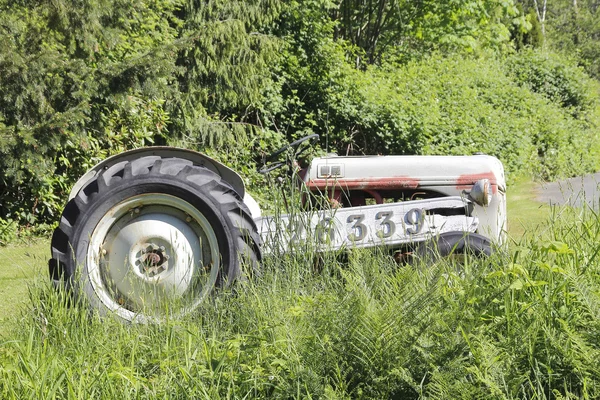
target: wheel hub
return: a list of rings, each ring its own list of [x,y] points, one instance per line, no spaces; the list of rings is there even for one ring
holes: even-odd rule
[[[169,266],[168,261],[171,255],[167,254],[165,246],[159,246],[155,244],[148,244],[138,252],[139,256],[135,262],[135,265],[139,267],[139,272],[151,278],[167,270]]]
[[[209,294],[217,279],[219,267],[218,241],[210,224],[199,210],[188,203],[173,196],[162,194],[149,194],[134,197],[116,205],[99,223],[92,235],[89,247],[97,250],[88,252],[88,265],[96,266],[90,270],[90,280],[100,300],[110,309],[115,311],[127,319],[137,318],[138,313],[145,315],[161,315],[170,307],[181,311],[195,308]]]

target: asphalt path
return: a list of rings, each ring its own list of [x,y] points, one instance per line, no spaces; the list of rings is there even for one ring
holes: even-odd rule
[[[555,205],[561,205],[568,204],[574,206],[580,206],[587,203],[591,207],[598,209],[600,204],[600,172],[598,173],[585,175],[580,177],[571,178],[555,182],[545,183],[541,184],[535,189],[538,201]]]

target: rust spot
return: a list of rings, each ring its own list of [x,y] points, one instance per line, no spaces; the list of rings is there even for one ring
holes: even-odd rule
[[[348,190],[370,190],[403,189],[416,189],[419,185],[419,180],[411,177],[397,177],[375,178],[367,178],[349,179],[341,178],[337,179],[333,178],[327,179],[314,179],[307,182],[308,188],[312,190],[314,189],[323,190],[327,188],[337,187]]]
[[[304,179],[306,176],[308,169],[309,168],[302,168],[298,171],[298,175],[301,180],[304,181]]]
[[[495,174],[491,171],[488,172],[481,173],[475,174],[469,174],[461,175],[457,178],[456,183],[456,188],[460,190],[466,190],[471,189],[472,185],[477,181],[483,179],[489,179],[492,189],[492,193],[495,194],[498,192],[498,183]]]
[[[155,253],[150,253],[147,258],[147,261],[154,265],[159,264],[159,263],[161,260],[161,258],[159,254]]]

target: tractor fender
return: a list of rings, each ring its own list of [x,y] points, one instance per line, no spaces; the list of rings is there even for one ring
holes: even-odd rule
[[[177,158],[190,161],[195,165],[207,168],[222,177],[246,203],[246,196],[244,181],[236,172],[223,164],[201,153],[187,149],[165,146],[156,146],[136,149],[124,152],[110,157],[97,164],[92,168],[78,180],[72,189],[69,196],[69,200],[73,199],[82,188],[97,175],[100,171],[105,170],[120,162],[129,161],[148,156],[158,156],[162,158]],[[254,218],[256,210],[251,210]]]

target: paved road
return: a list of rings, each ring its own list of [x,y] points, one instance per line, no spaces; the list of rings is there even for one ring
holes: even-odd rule
[[[586,175],[581,177],[567,179],[556,182],[546,183],[539,185],[536,189],[538,200],[545,203],[556,204],[567,204],[579,206],[585,203],[595,208],[600,208],[600,171],[599,173]]]

